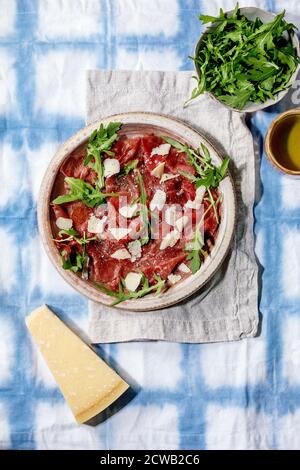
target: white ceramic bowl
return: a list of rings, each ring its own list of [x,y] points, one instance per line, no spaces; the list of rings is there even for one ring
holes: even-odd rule
[[[239,112],[253,112],[258,111],[273,105],[279,102],[288,92],[290,88],[294,82],[300,69],[300,65],[299,64],[294,73],[290,79],[289,85],[287,88],[276,95],[275,99],[269,99],[263,103],[248,102],[242,110],[234,108],[228,105],[222,101],[212,92],[208,92],[210,96],[211,96],[218,101],[223,105],[229,109]],[[250,20],[254,20],[258,17],[264,23],[270,22],[275,18],[276,14],[254,7],[243,7],[245,8],[240,8],[240,12]],[[195,50],[195,56],[196,58],[201,47],[201,44],[205,36],[209,33],[210,29],[214,27],[215,23],[211,23],[201,36],[197,43]],[[298,56],[300,57],[299,41],[297,35],[298,34],[293,34],[291,38],[293,44],[297,51]],[[199,78],[201,74],[199,67],[197,63],[195,63],[195,68]],[[226,12],[229,17],[233,14],[233,9],[232,11]]]
[[[46,252],[55,267],[64,279],[82,294],[95,301],[108,305],[112,303],[113,299],[97,289],[92,282],[83,280],[79,275],[68,270],[64,270],[61,265],[61,257],[53,241],[53,219],[50,212],[50,203],[53,190],[61,165],[77,147],[85,143],[93,131],[99,127],[100,123],[107,124],[111,121],[118,121],[124,123],[119,134],[136,135],[154,132],[159,135],[168,135],[196,149],[202,141],[209,149],[214,164],[220,165],[223,159],[205,137],[181,121],[159,114],[134,112],[126,114],[114,115],[93,123],[80,131],[69,139],[60,147],[50,163],[43,179],[38,200],[38,217],[39,229]],[[117,307],[123,309],[128,309],[136,311],[145,311],[163,308],[176,303],[188,297],[202,287],[214,274],[219,268],[229,249],[234,232],[236,215],[236,205],[234,188],[232,178],[228,175],[220,184],[219,189],[223,195],[221,223],[219,227],[215,245],[210,255],[205,261],[198,272],[172,287],[159,296],[149,295],[140,299],[130,300],[120,303]]]

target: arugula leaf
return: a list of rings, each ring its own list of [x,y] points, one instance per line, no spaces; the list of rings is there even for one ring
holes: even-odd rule
[[[73,237],[74,236],[79,236],[79,233],[74,229],[69,229],[67,230],[60,230],[58,234],[59,234],[60,237],[62,237],[62,235],[68,235]]]
[[[295,31],[295,26],[284,21],[285,11],[279,14],[270,22],[264,23],[258,18],[250,20],[241,13],[237,3],[231,18],[221,11],[219,17],[204,15],[199,17],[203,24],[213,23],[204,36],[196,57],[191,58],[195,63],[198,70],[197,86],[193,90],[190,98],[185,104],[207,91],[212,93],[219,99],[228,105],[236,109],[243,109],[248,102],[264,102],[270,98],[274,98],[276,94],[287,88],[291,77],[300,61],[296,50],[291,41],[291,36]]]
[[[168,143],[175,148],[181,151],[182,152],[186,152],[186,151],[188,147],[184,144],[183,144],[168,136],[162,136],[162,139]]]
[[[130,171],[134,170],[137,166],[139,162],[139,160],[137,159],[131,161],[126,164],[125,163],[124,170],[125,174],[128,175]]]
[[[199,20],[203,23],[201,24],[214,23],[218,21],[223,21],[218,17],[216,17],[208,15],[199,15]]]
[[[204,242],[200,230],[203,223],[206,215],[212,207],[215,208],[221,199],[221,194],[215,202],[213,198],[211,203],[208,207],[203,214],[200,220],[195,229],[193,241],[189,242],[185,245],[185,251],[189,252],[187,255],[186,259],[191,261],[190,265],[193,275],[200,269],[201,265],[201,260],[200,253],[204,258],[207,256],[207,252],[203,250]]]
[[[75,201],[81,201],[85,203],[88,207],[95,207],[103,203],[107,197],[118,196],[118,193],[104,193],[95,188],[91,185],[80,178],[66,177],[65,181],[69,187],[69,193],[59,196],[52,201],[52,204],[58,205],[67,203]]]
[[[63,269],[70,270],[76,273],[80,271],[82,272],[82,278],[86,280],[88,277],[88,270],[89,258],[86,252],[86,244],[96,239],[96,237],[86,238],[86,231],[81,239],[76,235],[80,235],[76,231],[72,230],[61,230],[59,233],[60,237],[65,234],[69,235],[69,238],[58,240],[54,240],[57,242],[66,242],[74,240],[82,246],[82,253],[76,252],[66,256],[67,254],[65,250],[61,251],[62,265]],[[76,232],[72,233],[69,232]]]
[[[202,249],[204,242],[200,231],[201,225],[207,212],[207,211],[203,215],[200,222],[198,224],[195,229],[193,241],[187,243],[184,250],[189,252],[187,255],[186,259],[191,261],[190,266],[190,270],[191,268],[193,275],[200,269],[201,263],[200,252],[204,257],[206,253]]]
[[[67,238],[53,239],[55,242],[60,243],[65,243],[69,241],[75,241],[80,245],[85,245],[91,241],[97,240],[97,236],[89,237],[91,238],[86,237],[86,233],[85,231],[83,237],[79,237],[79,233],[76,231],[72,229],[68,230],[60,230],[58,234],[61,238],[64,234],[69,236]]]
[[[137,197],[134,197],[132,201],[131,200],[130,205],[131,207],[140,201],[140,197],[139,196],[135,196]]]
[[[98,178],[96,185],[101,190],[104,186],[104,170],[102,162],[102,154],[106,153],[111,156],[114,154],[110,150],[114,142],[117,140],[118,136],[117,132],[121,129],[122,123],[118,122],[111,122],[105,127],[102,123],[99,128],[100,129],[94,131],[91,135],[88,141],[87,150],[87,155],[84,160],[84,165],[88,166],[94,170],[97,174]]]
[[[62,258],[62,265],[63,269],[67,270],[71,270],[71,271],[76,273],[80,271],[82,271],[84,262],[84,256],[77,252],[75,258],[75,262],[71,260],[71,255],[65,257],[65,251],[63,250],[61,254]]]
[[[212,187],[212,188],[216,189],[219,185],[221,181],[226,175],[229,163],[229,157],[224,158],[220,167],[214,166],[211,159],[210,153],[207,147],[202,142],[196,151],[186,145],[179,142],[166,136],[161,137],[167,142],[179,150],[187,154],[190,162],[196,170],[197,176],[181,171],[179,173],[197,185],[195,187],[204,186],[208,189]]]
[[[241,109],[243,109],[247,102],[250,101],[251,94],[252,94],[254,90],[254,86],[250,85],[242,90],[236,91],[235,95],[220,95],[219,98],[220,99],[225,103],[230,106],[234,108]]]
[[[199,18],[202,22],[203,24],[211,22],[224,21],[225,17],[222,7],[220,10],[219,17],[216,17],[208,15],[200,15]],[[237,16],[236,15],[236,10],[234,10],[233,17]],[[237,6],[236,9],[238,6],[237,4]]]
[[[130,171],[134,170],[137,166],[139,162],[139,160],[137,159],[129,161],[127,164],[125,164],[123,169],[122,170],[119,174],[118,176],[121,177],[130,173]]]
[[[109,305],[114,306],[122,302],[127,300],[140,298],[154,291],[155,291],[156,295],[159,295],[163,289],[165,285],[165,281],[160,278],[160,276],[155,275],[156,284],[150,286],[147,278],[143,275],[142,282],[142,287],[140,290],[132,292],[126,290],[124,286],[125,284],[124,279],[121,279],[118,292],[110,290],[101,284],[95,283],[96,287],[103,292],[108,295],[117,299]]]
[[[149,241],[149,234],[150,224],[148,215],[147,200],[147,196],[143,182],[143,179],[141,174],[138,170],[137,177],[138,175],[138,182],[140,190],[140,211],[143,222],[143,227],[141,231],[145,234],[140,238],[141,245],[146,245]]]
[[[217,173],[220,180],[221,181],[226,175],[228,168],[230,160],[229,157],[225,157],[222,162],[221,166],[218,168],[217,169]]]
[[[199,250],[194,249],[196,250],[193,250],[188,254],[186,258],[187,260],[191,260],[190,264],[190,268],[192,272],[192,274],[194,274],[199,270],[201,265],[201,261],[199,251]]]

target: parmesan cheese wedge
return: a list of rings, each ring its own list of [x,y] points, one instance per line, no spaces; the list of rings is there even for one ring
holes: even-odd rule
[[[45,304],[33,311],[25,320],[27,326],[49,367],[77,422],[84,423],[105,409],[123,394],[129,387],[127,383],[114,371],[86,344],[61,321]]]

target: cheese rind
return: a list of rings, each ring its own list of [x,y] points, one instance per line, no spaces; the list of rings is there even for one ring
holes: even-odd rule
[[[84,423],[108,407],[128,389],[128,384],[114,371],[86,344],[61,321],[46,305],[35,310],[26,318],[25,322],[47,363],[60,389],[71,409],[78,423]]]

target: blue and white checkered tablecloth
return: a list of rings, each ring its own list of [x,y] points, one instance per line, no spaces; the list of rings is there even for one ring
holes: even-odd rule
[[[36,204],[41,177],[58,144],[85,125],[85,69],[96,68],[182,70],[193,68],[188,58],[202,29],[196,15],[200,12],[215,14],[220,6],[227,10],[233,7],[235,1],[180,0],[0,0],[0,384],[0,448],[29,449],[113,449],[117,448],[212,449],[255,449],[300,448],[300,182],[280,175],[268,163],[264,154],[261,163],[262,187],[255,210],[256,251],[262,268],[262,291],[260,301],[262,328],[259,338],[232,343],[203,345],[158,343],[137,343],[109,345],[99,349],[100,354],[120,371],[130,376],[138,391],[134,399],[118,413],[96,427],[76,425],[70,412],[45,365],[33,348],[24,324],[24,316],[39,304],[47,303],[63,318],[87,331],[87,301],[70,288],[55,272],[42,249],[37,231]],[[260,151],[266,130],[272,119],[289,104],[288,100],[252,117],[251,127]],[[252,5],[275,11],[286,8],[292,21],[300,26],[300,3],[296,0],[251,0]]]

